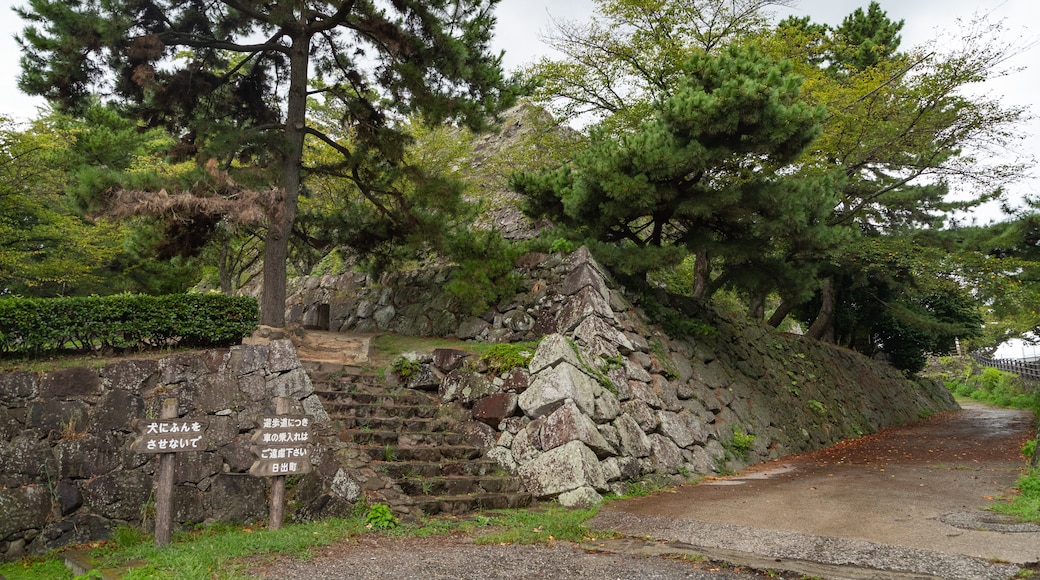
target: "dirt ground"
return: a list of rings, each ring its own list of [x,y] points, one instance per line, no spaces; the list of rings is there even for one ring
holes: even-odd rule
[[[862,549],[875,555],[863,554],[860,565],[875,566],[883,547],[897,547],[906,552],[909,561],[899,565],[911,568],[928,554],[954,559],[962,557],[1027,566],[1040,560],[1040,526],[1017,524],[984,508],[1011,491],[1027,460],[1021,455],[1022,444],[1036,435],[1031,412],[991,408],[967,401],[963,410],[940,414],[911,425],[895,427],[836,446],[755,466],[737,476],[705,481],[664,494],[608,504],[592,522],[633,534],[643,530],[652,538],[684,542],[705,548],[731,549],[742,544],[749,552],[839,562],[856,558],[826,551]],[[716,532],[704,538],[704,529],[733,531],[732,537]],[[822,538],[843,540],[830,548]],[[939,577],[957,577],[952,571]]]
[[[798,578],[805,577],[864,579],[943,578],[1006,579],[1040,559],[1040,526],[1016,524],[983,509],[1011,489],[1026,462],[1020,451],[1023,443],[1035,436],[1032,413],[991,408],[968,402],[964,410],[938,415],[911,425],[895,427],[825,449],[760,465],[732,477],[711,479],[641,498],[611,502],[589,523],[593,529],[619,530],[625,537],[576,545],[561,543],[550,546],[477,546],[466,536],[397,539],[374,535],[324,549],[308,562],[284,560],[252,570],[259,577],[308,579],[369,578],[493,578],[581,576],[587,578]]]

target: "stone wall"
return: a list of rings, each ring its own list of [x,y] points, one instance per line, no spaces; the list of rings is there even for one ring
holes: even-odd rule
[[[457,337],[490,342],[539,340],[531,365],[495,376],[451,353],[422,359],[439,385],[442,401],[463,405],[457,422],[482,427],[472,434],[502,466],[519,475],[534,494],[570,505],[594,504],[606,490],[621,491],[628,481],[650,476],[678,482],[690,475],[725,472],[750,463],[817,448],[956,406],[941,384],[909,380],[892,368],[849,351],[704,311],[697,317],[713,330],[707,335],[678,339],[665,336],[582,249],[571,255],[527,255],[516,263],[524,279],[523,291],[479,317],[468,316],[460,303],[442,290],[447,274],[430,270],[384,276],[377,285],[361,274],[300,280],[289,309],[299,323],[329,304],[333,329]],[[73,543],[105,538],[118,524],[152,525],[152,490],[157,459],[130,451],[132,419],[158,416],[163,399],[177,397],[181,416],[208,416],[212,443],[205,453],[179,453],[174,518],[181,526],[214,521],[243,522],[267,517],[266,480],[247,475],[253,458],[248,442],[259,415],[273,413],[273,397],[289,396],[294,410],[317,418],[313,474],[292,479],[287,516],[296,521],[348,514],[360,496],[388,504],[400,515],[418,515],[412,501],[354,443],[338,441],[289,340],[275,340],[269,344],[117,362],[106,366],[0,374],[0,556],[8,559]]]
[[[173,519],[180,525],[209,522],[242,522],[267,517],[267,481],[247,474],[254,459],[249,443],[258,415],[274,413],[273,397],[290,397],[293,412],[311,414],[317,421],[328,420],[290,341],[283,340],[264,345],[243,346],[153,359],[131,359],[95,368],[86,366],[43,372],[0,373],[0,517],[0,556],[9,559],[70,544],[105,538],[119,524],[154,526],[154,482],[158,456],[130,451],[133,419],[157,418],[164,399],[175,396],[181,417],[207,417],[210,446],[206,451],[177,453]]]
[[[517,266],[526,278],[525,291],[477,319],[438,310],[451,301],[435,285],[420,286],[421,279],[436,280],[434,273],[412,274],[409,287],[399,293],[384,284],[377,289],[353,288],[350,294],[356,314],[342,320],[350,330],[390,330],[398,324],[391,311],[408,311],[412,305],[424,304],[427,319],[452,320],[440,330],[461,338],[494,341],[542,339],[528,368],[491,377],[469,364],[442,373],[440,393],[443,402],[460,402],[472,409],[473,417],[489,426],[490,454],[509,470],[521,476],[530,491],[543,498],[556,497],[565,505],[586,505],[599,501],[604,491],[622,491],[627,482],[649,476],[679,482],[689,475],[727,472],[751,463],[818,448],[957,406],[944,387],[930,380],[910,381],[893,368],[849,351],[752,323],[725,319],[708,310],[698,315],[711,331],[699,337],[670,339],[625,297],[584,248],[569,256],[527,255]],[[435,373],[446,371],[431,357],[427,363]],[[348,309],[346,300],[333,303],[333,311]],[[306,304],[306,292],[296,297]]]

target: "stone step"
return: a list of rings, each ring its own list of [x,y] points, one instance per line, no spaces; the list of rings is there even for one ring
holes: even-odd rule
[[[439,496],[424,496],[414,497],[415,505],[428,515],[444,514],[449,515],[461,515],[481,510],[520,508],[530,506],[534,501],[530,493],[492,493],[465,495]]]
[[[348,365],[326,362],[301,360],[301,366],[307,372],[313,383],[333,383],[340,380],[371,382],[376,385],[380,380],[360,366]]]
[[[466,444],[466,437],[458,433],[439,431],[417,431],[409,430],[405,431],[391,430],[356,429],[343,429],[339,435],[340,440],[354,442],[363,446],[384,446],[389,445],[397,447],[436,446],[457,446]]]
[[[434,431],[435,420],[427,418],[415,417],[399,417],[395,416],[385,417],[376,417],[338,416],[333,418],[341,428],[348,430],[352,429],[378,431],[400,431],[429,432]]]
[[[424,446],[360,445],[361,450],[367,453],[370,457],[384,459],[388,461],[395,461],[408,462],[412,461],[426,463],[447,460],[471,460],[483,457],[482,448],[465,445]]]
[[[386,386],[382,379],[373,375],[368,374],[352,375],[351,374],[334,377],[330,380],[323,383],[328,386],[328,390],[333,391],[386,391]]]
[[[495,461],[490,459],[482,458],[473,460],[455,461],[420,462],[415,461],[407,462],[379,462],[379,469],[396,480],[420,477],[469,476],[483,476],[502,473],[502,467]]]
[[[410,388],[387,388],[380,378],[365,373],[361,368],[347,365],[336,368],[325,363],[308,367],[317,394],[338,430],[339,439],[357,444],[372,460],[371,467],[388,474],[424,513],[460,515],[480,510],[529,506],[534,501],[531,495],[521,491],[522,485],[519,479],[507,475],[497,462],[483,456],[483,449],[467,441],[467,436],[454,432],[446,420],[440,417],[440,401],[435,391],[425,392]]]
[[[439,405],[437,397],[423,392],[410,389],[392,392],[382,391],[375,392],[340,390],[332,391],[315,389],[314,393],[324,402],[335,404],[369,405],[386,406],[392,405],[401,406],[430,406],[435,407]]]
[[[443,477],[419,477],[399,479],[398,483],[406,494],[415,498],[422,496],[450,496],[492,493],[496,494],[520,492],[522,485],[518,479],[510,476],[447,476]]]
[[[430,419],[437,415],[438,407],[419,405],[381,405],[342,403],[323,402],[325,410],[334,421],[349,418],[388,418],[392,417],[403,418],[423,418]]]

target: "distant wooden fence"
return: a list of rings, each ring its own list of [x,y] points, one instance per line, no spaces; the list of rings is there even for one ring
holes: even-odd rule
[[[1009,359],[995,359],[982,355],[973,353],[971,356],[977,363],[984,366],[996,368],[1002,371],[1018,374],[1023,380],[1035,383],[1040,383],[1040,363]]]

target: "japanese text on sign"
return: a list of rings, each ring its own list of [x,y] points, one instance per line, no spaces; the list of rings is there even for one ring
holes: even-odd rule
[[[309,442],[309,432],[305,431],[283,431],[281,432],[265,432],[261,433],[260,442],[270,444],[303,443]]]
[[[137,432],[137,436],[130,446],[132,450],[139,453],[173,453],[185,451],[203,451],[210,445],[204,436],[209,422],[204,419],[182,419],[134,421],[134,427]]]
[[[262,429],[268,429],[308,428],[310,422],[310,418],[306,416],[275,416],[273,417],[264,417],[262,421]]]
[[[309,448],[305,447],[272,447],[270,448],[261,448],[257,454],[262,459],[266,459],[275,460],[293,458],[301,458],[310,457]]]
[[[173,434],[180,433],[201,433],[203,430],[203,425],[197,421],[154,421],[145,423],[144,435],[164,434],[169,433]]]
[[[174,452],[180,450],[193,450],[204,449],[205,445],[199,445],[204,437],[201,436],[189,439],[185,438],[175,439],[146,439],[145,447],[148,451],[169,452]]]

